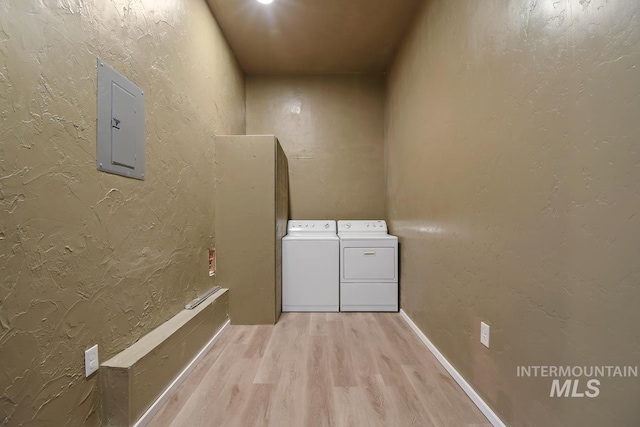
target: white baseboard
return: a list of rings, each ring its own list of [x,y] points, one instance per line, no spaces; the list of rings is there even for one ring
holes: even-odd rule
[[[228,319],[219,330],[184,369],[153,403],[134,425],[134,427],[145,427],[159,410],[170,398],[180,385],[197,365],[211,349],[220,335],[230,323]]]
[[[471,386],[425,335],[405,312],[401,308],[400,313],[403,318],[425,345],[432,353],[446,370],[480,410],[494,427],[506,427],[505,425],[493,411]]]

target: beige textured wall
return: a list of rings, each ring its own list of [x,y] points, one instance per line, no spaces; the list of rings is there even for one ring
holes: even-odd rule
[[[83,350],[99,343],[101,361],[107,359],[177,312],[191,299],[214,284],[207,274],[207,250],[213,242],[213,133],[244,133],[244,77],[203,0],[103,0],[27,1],[9,0],[0,4],[0,424],[69,425],[97,425],[99,399],[97,375],[84,379]],[[146,90],[146,182],[97,172],[95,165],[96,57],[101,58]]]
[[[516,1],[486,0],[472,2],[428,1],[390,73],[386,138],[388,161],[388,213],[392,232],[400,236],[402,247],[401,306],[444,354],[510,426],[634,426],[640,424],[639,379],[602,379],[598,398],[549,398],[551,379],[516,378],[516,365],[638,365],[640,361],[640,166],[640,4],[636,1]],[[479,320],[492,324],[490,350],[479,344]]]
[[[382,75],[355,75],[301,76],[248,76],[246,92],[247,118],[247,134],[276,134],[289,160],[290,186],[291,219],[368,219],[383,218],[385,214],[384,145],[384,99],[385,83]]]

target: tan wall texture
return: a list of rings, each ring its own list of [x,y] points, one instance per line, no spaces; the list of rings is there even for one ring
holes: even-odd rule
[[[0,364],[0,425],[97,425],[99,400],[97,374],[85,380],[83,351],[97,342],[103,362],[182,309],[185,303],[214,284],[207,274],[207,250],[213,243],[213,133],[244,133],[244,77],[203,0],[152,1],[105,0],[27,1],[0,1]],[[103,59],[146,91],[146,182],[97,172],[95,164],[96,56]]]
[[[485,0],[474,2],[436,0],[427,2],[393,66],[389,79],[386,143],[388,167],[388,213],[392,232],[401,237],[401,306],[509,426],[631,426],[640,425],[639,379],[602,378],[598,398],[550,398],[551,379],[516,378],[517,365],[638,365],[640,360],[640,166],[640,4],[636,1],[517,1]],[[479,342],[480,319],[491,324],[491,349],[485,349]],[[582,378],[579,392],[587,387]]]
[[[301,76],[248,76],[246,92],[247,118],[247,134],[276,134],[289,161],[291,219],[368,219],[383,218],[385,214],[384,145],[384,103],[385,81],[382,75],[355,75]]]

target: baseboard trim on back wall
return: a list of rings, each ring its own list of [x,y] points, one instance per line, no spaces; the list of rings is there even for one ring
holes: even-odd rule
[[[404,310],[400,309],[400,313],[403,318],[416,334],[419,338],[431,352],[445,369],[452,377],[480,410],[494,427],[507,427],[486,403],[462,376],[418,327],[407,314]]]
[[[211,349],[221,334],[226,328],[230,324],[230,320],[227,320],[211,339],[200,351],[174,380],[153,403],[134,425],[134,427],[142,427],[146,426],[165,403],[167,403],[173,394],[197,365]]]

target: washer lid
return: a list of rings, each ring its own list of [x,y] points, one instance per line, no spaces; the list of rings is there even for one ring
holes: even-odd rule
[[[356,234],[359,235],[363,234],[368,235],[387,235],[388,230],[385,220],[340,220],[338,223],[338,235],[352,235]]]
[[[288,220],[287,233],[289,235],[307,235],[311,234],[330,235],[336,236],[336,222],[333,220]]]

